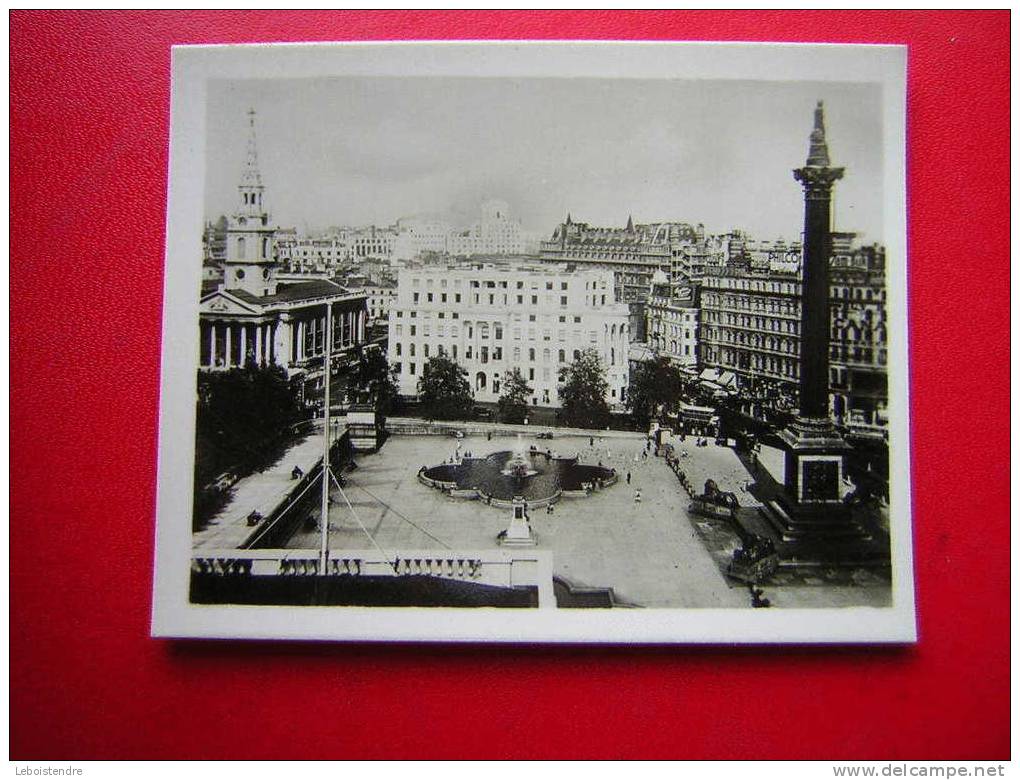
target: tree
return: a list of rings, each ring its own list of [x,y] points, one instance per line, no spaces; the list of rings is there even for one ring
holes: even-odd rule
[[[651,360],[641,363],[631,374],[626,403],[635,421],[646,426],[650,420],[662,411],[669,411],[674,409],[684,390],[684,379],[678,368],[666,357],[660,355]]]
[[[391,367],[385,355],[381,350],[375,349],[365,350],[359,347],[353,377],[354,393],[361,402],[361,396],[367,396],[366,400],[372,403],[377,414],[383,418],[392,411],[399,392],[395,374],[395,367]]]
[[[560,417],[567,425],[585,428],[603,428],[608,423],[610,412],[606,397],[609,388],[606,376],[606,369],[598,353],[593,347],[584,351],[568,366],[560,369],[559,377],[561,384],[557,391],[562,402]]]
[[[216,477],[228,470],[245,473],[276,457],[279,449],[290,438],[293,425],[304,417],[304,409],[299,399],[296,385],[289,381],[285,371],[277,365],[260,367],[250,361],[246,367],[220,372],[199,373],[196,424],[195,490],[193,522],[196,528],[203,522],[202,511],[207,498],[203,489]]]
[[[447,420],[468,418],[472,415],[473,398],[466,370],[452,359],[444,355],[437,355],[432,357],[425,363],[421,377],[418,382],[418,393],[422,411],[427,419]]]
[[[518,424],[523,422],[528,412],[528,398],[534,393],[533,388],[528,385],[519,368],[514,368],[513,371],[507,371],[504,376],[503,391],[498,402],[498,414],[501,422]]]
[[[223,372],[204,372],[199,375],[196,427],[198,439],[196,468],[199,484],[238,463],[258,456],[267,443],[280,439],[304,414],[296,389],[279,366],[258,366],[250,361],[247,366]]]

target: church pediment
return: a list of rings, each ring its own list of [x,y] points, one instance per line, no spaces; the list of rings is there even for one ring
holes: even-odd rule
[[[200,303],[200,314],[251,315],[261,314],[261,307],[244,302],[222,290],[218,290],[202,299]]]

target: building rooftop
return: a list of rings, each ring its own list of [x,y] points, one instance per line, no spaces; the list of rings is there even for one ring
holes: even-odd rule
[[[279,284],[276,295],[257,296],[241,289],[229,289],[225,291],[244,302],[260,305],[267,305],[275,303],[291,303],[304,300],[312,300],[348,293],[347,289],[333,282],[326,280],[317,280],[307,282]]]
[[[545,263],[533,258],[529,258],[517,264],[497,264],[490,261],[478,261],[460,264],[450,263],[440,265],[424,266],[408,264],[407,271],[426,271],[433,274],[446,272],[511,274],[518,274],[544,276],[578,274],[607,274],[611,272],[588,268],[578,268],[575,264],[567,263]]]

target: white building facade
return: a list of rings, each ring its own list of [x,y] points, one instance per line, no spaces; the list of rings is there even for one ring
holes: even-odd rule
[[[647,330],[647,342],[656,353],[667,357],[676,365],[695,369],[698,359],[698,335],[699,313],[693,289],[689,287],[674,287],[666,285],[653,285],[646,308]]]
[[[373,225],[362,228],[351,229],[348,234],[348,238],[351,249],[352,259],[359,260],[366,258],[389,259],[392,255],[397,236],[397,230],[392,227],[377,227]]]
[[[609,388],[606,401],[613,407],[622,407],[629,379],[628,350],[630,340],[627,305],[616,303],[612,272],[588,270],[567,272],[566,267],[544,266],[506,268],[489,265],[468,267],[427,267],[402,269],[398,277],[397,295],[389,317],[389,361],[396,367],[401,395],[414,396],[425,364],[433,355],[448,355],[467,370],[476,402],[496,402],[500,397],[505,373],[518,367],[533,391],[530,402],[533,406],[559,407],[559,373],[588,348],[596,348],[606,369]]]
[[[453,229],[448,222],[438,217],[404,217],[397,220],[397,237],[394,244],[393,255],[394,259],[410,260],[424,253],[446,254],[448,247],[448,241]]]
[[[481,220],[466,230],[451,233],[448,239],[448,252],[455,256],[488,255],[515,255],[523,253],[525,243],[520,223],[509,215],[509,205],[502,201],[493,200],[483,203],[481,209]]]
[[[397,296],[397,287],[388,285],[367,285],[360,288],[351,288],[352,292],[356,291],[367,295],[367,309],[370,323],[388,322],[389,315]]]
[[[279,231],[276,237],[276,245],[277,257],[281,264],[290,271],[297,273],[333,272],[352,257],[351,249],[345,239],[336,235],[327,235],[315,238],[297,236],[294,230]]]

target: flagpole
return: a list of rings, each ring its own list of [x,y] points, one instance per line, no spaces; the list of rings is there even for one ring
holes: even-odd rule
[[[332,339],[332,303],[326,303],[326,321],[324,365],[324,418],[321,509],[320,525],[321,531],[319,563],[319,576],[325,575],[328,558],[330,472],[329,458],[330,454],[330,386]]]

